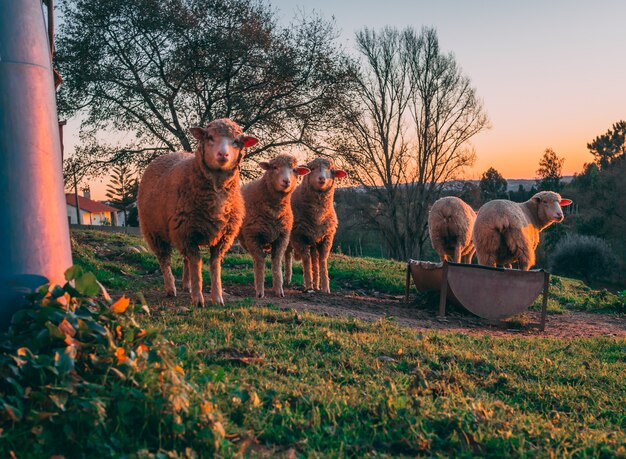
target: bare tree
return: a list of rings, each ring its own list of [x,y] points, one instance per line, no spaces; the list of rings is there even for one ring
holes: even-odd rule
[[[419,34],[411,27],[402,31],[392,28],[385,28],[379,32],[365,29],[357,33],[356,40],[358,49],[362,56],[358,82],[358,97],[344,111],[345,132],[341,138],[336,138],[337,148],[352,168],[355,179],[376,197],[377,204],[370,206],[368,214],[371,222],[378,227],[391,257],[402,259],[420,255],[424,244],[428,237],[427,226],[428,206],[440,196],[445,182],[456,177],[464,167],[472,164],[475,155],[467,143],[475,134],[488,127],[488,118],[468,78],[462,74],[452,54],[441,54],[435,29],[424,28]]]

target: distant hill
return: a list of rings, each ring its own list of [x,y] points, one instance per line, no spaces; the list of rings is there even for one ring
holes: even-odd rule
[[[526,190],[529,190],[536,185],[536,179],[507,179],[507,191],[517,191],[520,185]],[[452,180],[445,183],[444,189],[449,190],[462,189],[464,183],[468,182],[478,186],[480,182],[479,180]],[[348,190],[352,189],[361,192],[365,191],[366,187],[359,185],[351,186],[341,187],[340,189]],[[563,183],[570,183],[574,176],[563,176],[561,179]]]
[[[507,191],[517,191],[520,185],[526,190],[530,190],[532,187],[536,187],[536,179],[507,179]],[[451,184],[446,188],[460,188],[464,182],[469,182],[477,186],[479,185],[480,181],[478,180],[460,180],[448,182]],[[573,176],[562,176],[562,182],[569,183],[573,178]]]
[[[534,186],[536,186],[536,179],[507,179],[507,191],[517,191],[520,185],[526,190],[530,190]],[[573,178],[573,176],[563,176],[561,180],[564,183],[569,183]]]

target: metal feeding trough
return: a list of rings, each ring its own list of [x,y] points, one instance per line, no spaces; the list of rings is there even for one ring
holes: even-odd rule
[[[463,307],[477,316],[490,320],[497,321],[508,318],[526,311],[539,295],[543,292],[541,321],[538,325],[542,331],[545,327],[546,311],[549,286],[549,273],[543,270],[522,271],[514,269],[493,268],[484,266],[444,262],[437,263],[413,260],[409,260],[407,265],[406,284],[406,301],[409,301],[410,280],[412,276],[417,289],[421,291],[440,291],[439,316],[445,316],[446,299]]]

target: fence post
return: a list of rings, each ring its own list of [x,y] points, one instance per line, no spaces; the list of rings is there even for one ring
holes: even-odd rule
[[[0,202],[4,203],[3,220],[0,228],[0,329],[6,329],[12,315],[21,305],[24,293],[37,287],[49,280],[56,283],[64,282],[63,273],[72,264],[66,208],[64,196],[59,131],[49,45],[41,0],[0,0]]]

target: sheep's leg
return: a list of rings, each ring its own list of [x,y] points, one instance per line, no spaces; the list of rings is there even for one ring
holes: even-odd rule
[[[147,232],[144,236],[146,241],[156,256],[160,266],[164,281],[164,288],[168,296],[176,296],[175,280],[171,270],[171,261],[172,247],[167,243],[158,237]]]
[[[164,287],[167,295],[175,297],[176,295],[175,279],[171,270],[171,259],[168,255],[168,257],[158,259],[161,271],[163,275],[164,281]]]
[[[478,260],[479,264],[486,266],[496,267],[496,260],[495,256],[478,252],[477,251]]]
[[[312,278],[312,287],[315,291],[320,289],[320,267],[319,263],[320,259],[319,247],[314,243],[311,247],[311,256]]]
[[[518,261],[519,269],[525,271],[529,270],[534,264],[534,257],[530,256],[526,253],[522,253],[518,258]]]
[[[187,248],[185,255],[184,256],[188,261],[190,278],[191,288],[191,296],[192,302],[195,306],[202,307],[204,306],[204,299],[202,291],[202,261],[198,247]]]
[[[223,294],[221,279],[221,265],[224,251],[218,246],[210,247],[210,268],[211,290],[211,297],[212,303],[222,306],[224,305]]]
[[[448,256],[445,251],[444,247],[444,243],[442,239],[438,237],[434,237],[436,238],[431,239],[431,243],[434,249],[440,257],[440,261],[446,261],[448,260]]]
[[[506,244],[509,250],[517,260],[520,270],[529,270],[535,263],[534,249],[530,247],[526,240],[526,236],[519,230],[509,230],[505,235]]]
[[[462,262],[461,261],[462,254],[461,250],[461,246],[457,243],[454,248],[453,262],[458,263]]]
[[[256,297],[259,298],[264,298],[265,294],[264,289],[265,265],[265,254],[262,248],[259,247],[255,244],[247,244],[250,253],[253,259],[254,281]]]
[[[332,242],[325,238],[322,243],[318,247],[319,255],[318,260],[319,272],[321,283],[321,292],[326,293],[330,293],[329,279],[327,262],[329,257],[332,246]]]
[[[183,259],[183,272],[182,287],[183,289],[188,291],[189,292],[191,291],[190,270],[188,259],[185,256]]]
[[[271,253],[272,263],[272,285],[275,296],[284,297],[282,267],[282,263],[289,241],[289,237],[284,237],[275,241],[272,245]]]
[[[292,275],[293,253],[293,247],[289,244],[284,255],[285,261],[285,270],[284,285],[290,285],[292,281]]]
[[[472,259],[475,252],[475,248],[472,248],[465,256],[464,263],[470,264],[472,263]]]
[[[312,283],[311,256],[311,251],[309,247],[305,244],[294,244],[294,249],[297,253],[301,255],[302,260],[303,278],[304,290],[310,290],[313,288]]]

